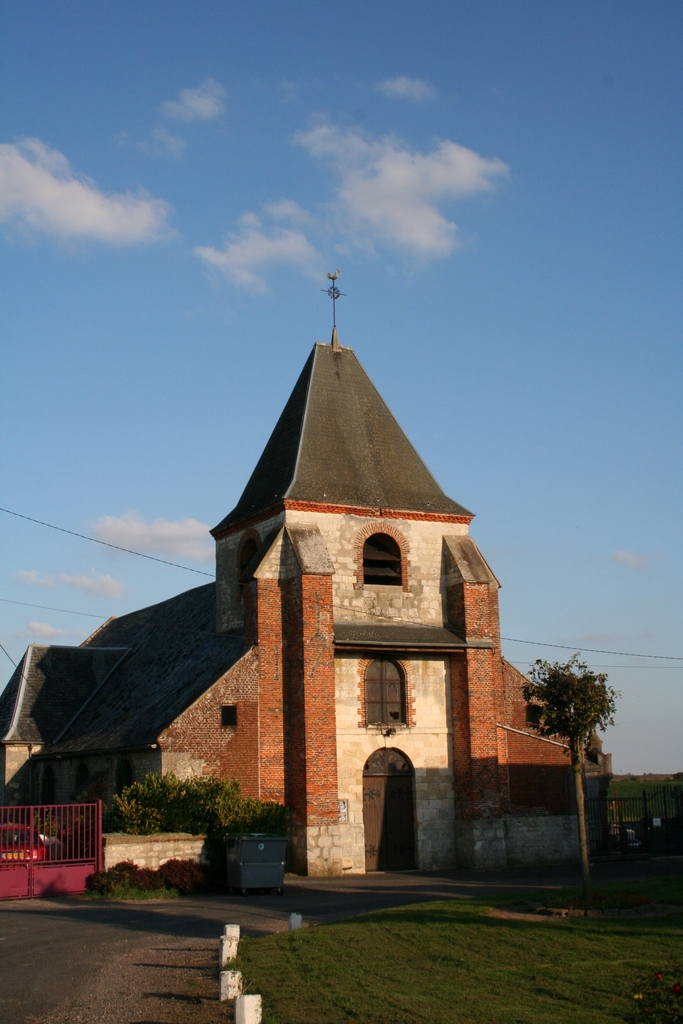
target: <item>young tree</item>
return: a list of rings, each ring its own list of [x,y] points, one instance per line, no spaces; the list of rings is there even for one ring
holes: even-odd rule
[[[569,744],[576,796],[585,906],[587,910],[591,902],[590,875],[582,771],[584,751],[594,728],[603,729],[613,721],[618,693],[606,685],[607,674],[592,672],[586,664],[579,661],[577,653],[565,664],[536,660],[529,674],[530,680],[523,690],[525,700],[537,709],[537,722],[533,725],[540,735],[547,737],[555,736],[565,738]]]

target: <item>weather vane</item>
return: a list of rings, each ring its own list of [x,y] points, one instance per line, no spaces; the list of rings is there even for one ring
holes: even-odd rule
[[[327,293],[332,300],[333,306],[333,321],[332,344],[333,349],[338,350],[339,348],[336,323],[336,302],[338,298],[346,295],[346,293],[341,293],[336,284],[340,271],[338,267],[334,273],[328,272],[326,277],[332,282],[329,288],[320,290]]]

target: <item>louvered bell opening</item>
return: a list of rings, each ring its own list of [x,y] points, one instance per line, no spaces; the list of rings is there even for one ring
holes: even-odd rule
[[[395,586],[402,586],[401,555],[399,546],[393,538],[385,534],[375,534],[370,537],[364,546],[363,557],[364,583]]]

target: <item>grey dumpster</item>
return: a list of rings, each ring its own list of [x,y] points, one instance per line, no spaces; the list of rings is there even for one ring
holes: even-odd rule
[[[227,849],[227,884],[230,890],[237,890],[247,896],[250,889],[276,889],[279,894],[283,895],[285,854],[288,837],[253,833],[251,834],[229,834],[224,837]]]

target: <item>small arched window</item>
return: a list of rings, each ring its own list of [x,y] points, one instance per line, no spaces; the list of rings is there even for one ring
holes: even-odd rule
[[[366,724],[380,724],[393,725],[405,723],[405,688],[403,674],[394,662],[382,659],[371,662],[365,674],[366,708]]]
[[[376,584],[396,586],[402,586],[401,550],[397,542],[389,534],[377,533],[370,536],[364,545],[363,554],[363,572],[364,584]]]
[[[258,545],[255,539],[249,536],[243,543],[240,549],[238,564],[240,576],[244,572],[250,562],[258,550]]]
[[[77,794],[87,784],[89,777],[89,770],[87,764],[84,763],[80,763],[77,768],[75,778],[75,789]]]
[[[41,784],[41,804],[53,804],[55,797],[55,780],[53,768],[48,763],[43,770]]]
[[[126,758],[119,758],[116,767],[116,794],[120,795],[124,789],[133,784],[133,772],[131,762]]]

